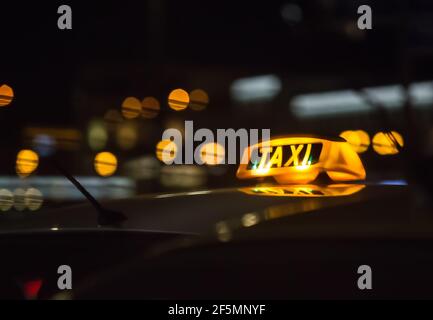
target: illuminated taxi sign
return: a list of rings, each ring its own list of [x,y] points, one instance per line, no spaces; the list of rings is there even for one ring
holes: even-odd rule
[[[366,186],[361,184],[335,184],[331,185],[320,186],[316,185],[302,185],[270,186],[264,186],[244,188],[238,190],[249,195],[261,196],[282,197],[333,197],[348,196],[356,193],[362,190]]]
[[[358,155],[345,140],[341,139],[334,140],[312,137],[284,137],[274,139],[251,146],[245,150],[241,164],[237,172],[237,177],[243,179],[272,176],[281,184],[290,183],[308,183],[316,179],[320,172],[326,172],[331,179],[335,181],[349,181],[365,179],[366,174],[362,163]]]
[[[250,160],[247,169],[250,170],[267,167],[272,168],[290,167],[309,166],[318,162],[322,148],[322,143],[312,143],[310,144],[301,144],[283,145],[272,148],[256,148],[260,159],[255,160]]]

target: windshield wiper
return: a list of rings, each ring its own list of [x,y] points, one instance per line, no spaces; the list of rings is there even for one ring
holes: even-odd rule
[[[104,226],[119,226],[124,221],[128,219],[123,213],[104,208],[81,184],[78,180],[77,180],[66,170],[55,161],[52,161],[53,166],[65,177],[80,191],[98,212],[97,221],[99,225]]]

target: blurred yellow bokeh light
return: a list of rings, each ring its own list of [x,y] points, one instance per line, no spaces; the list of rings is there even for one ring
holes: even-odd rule
[[[113,124],[115,125],[119,123],[123,122],[123,120],[122,116],[118,110],[113,109],[109,109],[104,115],[104,121],[108,124]]]
[[[11,209],[13,205],[13,196],[12,192],[7,189],[0,189],[0,211],[4,211],[3,212],[7,211]]]
[[[399,153],[399,147],[404,147],[404,141],[402,135],[394,131],[389,132],[380,132],[375,135],[373,139],[373,147],[376,152],[380,155],[394,155]],[[398,145],[397,147],[396,142]]]
[[[175,89],[169,94],[168,101],[170,108],[176,111],[181,111],[187,108],[189,104],[190,100],[189,94],[184,90],[182,89]]]
[[[205,110],[209,102],[209,97],[207,93],[203,90],[201,89],[195,89],[197,90],[193,90],[190,94],[190,108],[195,111],[200,111]]]
[[[340,137],[344,138],[351,146],[357,153],[363,153],[368,150],[368,149],[370,145],[370,138],[367,132],[366,132],[362,130],[357,130],[355,131],[345,131],[340,134]]]
[[[166,163],[173,161],[176,157],[177,153],[177,145],[173,142],[169,140],[162,140],[157,144],[156,149],[156,155],[159,160],[165,163]]]
[[[0,107],[8,106],[12,101],[14,97],[14,93],[12,88],[7,85],[3,84],[5,85],[0,86]]]
[[[105,125],[102,121],[95,120],[90,123],[88,129],[88,143],[91,149],[97,151],[101,150],[105,148],[108,140],[108,134],[107,129]]]
[[[43,202],[43,196],[41,192],[38,189],[34,188],[30,188],[26,191],[25,195],[25,199],[24,199],[26,207],[31,211],[35,211],[39,210],[42,206]]]
[[[132,119],[136,118],[141,114],[142,106],[141,102],[136,98],[134,97],[128,97],[123,101],[122,106],[122,114],[125,119]]]
[[[142,100],[142,117],[146,119],[152,119],[158,116],[158,115],[160,111],[160,104],[158,100],[156,98],[152,97],[147,97]]]
[[[39,157],[37,153],[31,150],[26,149],[20,151],[17,156],[16,164],[16,168],[17,174],[21,176],[25,176],[29,175],[34,172],[37,168],[39,163]]]
[[[116,132],[116,141],[119,147],[124,150],[128,150],[132,149],[136,146],[138,138],[138,132],[137,128],[135,124],[128,122],[126,122],[119,125]]]
[[[109,152],[101,152],[96,155],[94,162],[94,167],[97,174],[103,177],[107,177],[112,175],[116,172],[118,163],[115,155]]]
[[[259,217],[257,213],[248,213],[243,216],[241,220],[244,227],[251,227],[259,223]]]
[[[225,157],[225,151],[224,147],[217,143],[210,143],[206,144],[201,148],[200,153],[201,159],[204,164],[211,165],[216,165],[220,164],[224,161]]]
[[[17,188],[16,190],[15,188],[13,195],[14,199],[14,203],[13,205],[16,211],[21,211],[25,210],[26,206],[25,199],[25,190],[21,188]]]

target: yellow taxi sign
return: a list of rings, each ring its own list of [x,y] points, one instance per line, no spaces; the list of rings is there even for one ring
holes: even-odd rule
[[[315,137],[289,137],[276,138],[248,147],[245,151],[242,160],[237,172],[237,177],[241,179],[245,179],[271,176],[281,184],[292,183],[302,184],[314,181],[321,172],[326,172],[331,179],[335,181],[347,181],[362,180],[366,178],[366,173],[362,163],[358,155],[348,143],[344,139],[338,138],[334,140]]]

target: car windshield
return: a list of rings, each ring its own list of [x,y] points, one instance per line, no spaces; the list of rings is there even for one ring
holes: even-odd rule
[[[273,194],[274,189],[247,189],[254,187],[300,184],[325,185],[348,183],[405,185],[412,184],[419,188],[422,199],[431,199],[433,175],[432,161],[433,153],[433,5],[428,1],[393,1],[393,5],[376,1],[301,1],[244,2],[162,1],[125,1],[120,5],[107,2],[86,3],[75,1],[58,9],[47,2],[29,3],[24,11],[13,0],[3,4],[0,25],[5,42],[0,53],[0,223],[13,220],[13,230],[19,230],[26,219],[75,205],[89,202],[65,176],[65,172],[75,177],[92,196],[110,206],[110,199],[132,199],[136,196],[158,194],[160,198],[179,193],[194,194],[229,188],[251,196],[247,201],[259,193]],[[246,148],[279,137],[296,139],[268,151],[258,148],[258,158],[241,163]],[[299,190],[288,186],[275,192],[301,195],[333,192],[333,188]],[[243,175],[238,171],[243,164],[247,173]],[[128,215],[129,206],[119,210]],[[174,204],[168,209],[179,210]]]

